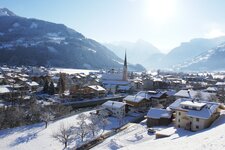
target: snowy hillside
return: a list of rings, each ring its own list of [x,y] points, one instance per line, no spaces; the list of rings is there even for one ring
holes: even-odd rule
[[[122,68],[122,66],[119,62],[123,62],[123,60],[118,57],[111,51],[96,41],[92,39],[87,38],[80,33],[62,24],[58,24],[36,19],[25,18],[16,15],[7,9],[3,8],[3,9],[0,8],[0,52],[0,64],[14,65],[18,66],[23,65],[60,67],[67,68],[90,69],[111,69],[113,66],[116,70]],[[129,64],[130,69],[137,71],[141,71],[145,70],[142,66]]]
[[[1,130],[0,133],[0,149],[3,150],[41,150],[39,149],[46,150],[56,150],[63,149],[64,145],[60,143],[52,137],[53,134],[58,131],[61,124],[64,124],[66,128],[67,127],[73,126],[77,126],[77,119],[78,115],[76,115],[56,121],[49,124],[48,128],[45,129],[45,127],[44,123],[42,123],[26,126],[11,129]],[[69,143],[69,148],[71,148],[77,145],[77,142],[79,145],[79,141],[78,139],[74,137],[74,140]],[[110,125],[106,131],[106,132],[117,125],[113,124],[110,124]],[[89,112],[85,112],[85,114],[89,114]]]
[[[225,62],[224,60],[225,52],[225,44],[222,44],[213,49],[211,49],[197,56],[192,59],[185,61],[185,62],[178,65],[176,65],[173,67],[179,70],[203,70],[201,71],[208,70],[224,70],[224,66]]]
[[[110,138],[101,144],[93,148],[95,150],[113,150],[117,149],[132,150],[138,149],[143,150],[147,150],[151,149],[158,150],[173,150],[171,149],[180,150],[220,150],[225,149],[225,137],[224,133],[225,125],[225,113],[220,118],[215,121],[210,128],[201,131],[195,132],[188,131],[183,129],[177,129],[176,133],[170,137],[166,138],[159,139],[155,139],[155,135],[151,134],[147,134],[147,129],[145,125],[141,124],[137,124]]]

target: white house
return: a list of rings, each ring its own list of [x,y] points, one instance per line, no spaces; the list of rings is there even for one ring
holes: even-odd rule
[[[177,100],[169,106],[170,109],[174,111],[174,115],[175,119],[173,120],[175,124],[176,127],[183,128],[188,130],[195,131],[203,129],[209,127],[214,121],[214,120],[218,118],[220,114],[220,110],[225,108],[224,107],[224,106],[218,103],[213,102],[201,101],[196,101],[193,99],[189,99],[183,98]]]
[[[115,117],[119,118],[123,118],[125,115],[125,106],[126,104],[122,102],[112,101],[108,101],[104,103],[103,102],[102,107],[108,111],[109,111],[110,114]]]

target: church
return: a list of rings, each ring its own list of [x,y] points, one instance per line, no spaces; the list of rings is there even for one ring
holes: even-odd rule
[[[116,71],[113,69],[112,68],[109,72],[102,74],[101,81],[104,87],[109,91],[113,93],[120,92],[125,92],[123,93],[129,92],[129,91],[131,88],[131,83],[128,79],[128,71],[127,58],[126,53],[125,51],[125,56],[123,68],[123,71]]]

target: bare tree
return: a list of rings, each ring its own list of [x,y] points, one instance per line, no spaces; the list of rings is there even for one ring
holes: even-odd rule
[[[82,143],[83,142],[85,137],[88,135],[89,131],[88,125],[87,125],[86,121],[88,117],[88,116],[82,113],[83,114],[79,114],[77,118],[78,122],[78,127],[75,127],[75,133],[77,137],[81,138]]]
[[[100,129],[99,124],[99,119],[97,115],[90,115],[89,119],[90,121],[89,125],[88,123],[88,128],[91,132],[93,137],[95,137],[95,135],[99,133]]]
[[[99,116],[99,125],[102,129],[102,133],[104,133],[105,129],[109,123],[108,119],[107,118],[103,116]]]
[[[52,120],[54,117],[50,111],[47,111],[41,114],[41,120],[45,122],[45,128],[47,128],[48,124],[48,122]]]
[[[68,143],[71,139],[72,133],[70,130],[70,128],[66,128],[64,124],[61,124],[59,130],[51,136],[53,137],[53,138],[57,140],[63,144],[64,144],[64,148],[67,148],[68,144]]]
[[[6,110],[0,110],[0,130],[2,128],[5,121],[5,112],[4,111]]]

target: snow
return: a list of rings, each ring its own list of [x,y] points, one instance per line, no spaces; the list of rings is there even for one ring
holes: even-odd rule
[[[16,22],[16,23],[13,24],[14,29],[15,28],[20,26],[20,24]]]
[[[10,32],[12,32],[14,30],[10,28],[10,29],[7,30]]]
[[[96,53],[96,50],[94,50],[90,48],[89,48],[86,50],[93,52],[91,53]]]
[[[116,62],[119,64],[123,65],[123,62],[118,61],[114,59],[112,60]]]
[[[152,108],[148,111],[147,116],[147,117],[156,119],[165,118],[171,118],[172,113],[165,109]]]
[[[219,106],[219,104],[213,103],[215,104],[211,103],[208,103],[207,105],[200,110],[190,110],[187,112],[187,116],[198,118],[209,119]]]
[[[104,107],[109,108],[107,107],[114,108],[120,108],[125,106],[126,104],[122,102],[110,101],[108,101],[103,104],[101,105]]]
[[[106,91],[104,88],[98,85],[90,85],[92,86],[88,86],[88,87],[97,91]]]
[[[0,8],[0,16],[14,16],[16,15],[11,12],[6,8]]]
[[[30,26],[31,29],[36,29],[38,26],[38,24],[34,22],[32,22]]]
[[[186,106],[196,107],[200,108],[206,105],[206,103],[200,102],[199,102],[186,101],[182,102],[179,104]]]
[[[147,128],[142,124],[144,123],[138,124],[134,124],[130,126],[125,130],[107,139],[102,143],[93,148],[93,150],[116,150],[114,149],[134,150],[138,149],[143,150],[147,150],[151,149],[158,150],[211,150],[220,150],[225,149],[225,142],[224,144],[225,138],[224,132],[225,124],[225,114],[223,113],[220,118],[219,118],[212,124],[210,128],[195,132],[193,132],[179,128],[168,127],[160,132],[165,132],[164,134],[176,132],[169,137],[159,139],[155,139],[155,135],[151,134],[147,134]]]
[[[5,34],[1,32],[0,31],[0,36],[3,36]]]
[[[25,82],[30,86],[38,86],[40,85],[36,82],[32,81],[33,82]]]
[[[63,149],[64,145],[63,145],[51,137],[53,133],[57,132],[60,126],[60,125],[64,124],[67,127],[73,126],[77,126],[78,124],[78,118],[77,120],[78,115],[74,115],[63,119],[51,122],[45,130],[45,125],[44,123],[40,123],[26,126],[19,127],[11,129],[1,130],[0,133],[0,149],[3,150],[34,150],[41,150],[39,149],[48,150],[56,150]],[[118,128],[118,119],[113,117],[109,117],[109,124],[106,128],[105,132],[103,133],[106,133],[110,131],[114,128]],[[68,149],[75,149],[76,146],[81,144],[80,139],[74,138],[70,144],[69,142]],[[125,123],[133,119],[134,119],[134,117],[130,117],[128,116],[124,118],[124,123]],[[83,113],[89,115],[89,113],[94,111],[88,111]],[[91,139],[87,139],[85,140],[89,140]]]
[[[123,99],[126,101],[133,102],[137,102],[138,103],[142,101],[144,99],[146,99],[144,97],[140,96],[133,96],[129,95]]]
[[[54,47],[50,46],[48,46],[48,50],[53,53],[56,53],[57,51]]]
[[[176,132],[176,128],[174,127],[170,127],[165,129],[155,132],[157,133],[155,134],[166,135],[164,136],[169,136],[175,133]]]
[[[13,46],[13,44],[2,44],[1,46],[0,44],[0,48],[12,48]]]
[[[0,94],[9,93],[11,91],[9,90],[7,85],[0,85]]]
[[[100,72],[97,70],[92,70],[78,69],[72,69],[60,68],[56,68],[56,70],[55,71],[51,71],[53,74],[63,72],[61,73],[74,74],[79,73],[83,73],[87,75],[91,72]]]
[[[203,100],[209,100],[209,99],[212,95],[216,95],[215,94],[206,92],[199,91],[189,90],[181,90],[179,91],[174,95],[178,97],[191,98],[195,98],[196,96],[196,95],[200,94]]]
[[[115,150],[121,148],[127,147],[127,146],[139,144],[146,141],[147,142],[155,139],[155,135],[151,134],[151,135],[147,133],[147,127],[145,124],[145,122],[143,122],[139,124],[131,123],[130,123],[125,127],[127,127],[126,129],[111,137],[107,139],[102,143],[93,148],[92,150]],[[158,130],[159,128],[163,128],[165,127],[160,127],[154,130]],[[134,148],[137,149],[141,149],[139,148]]]

